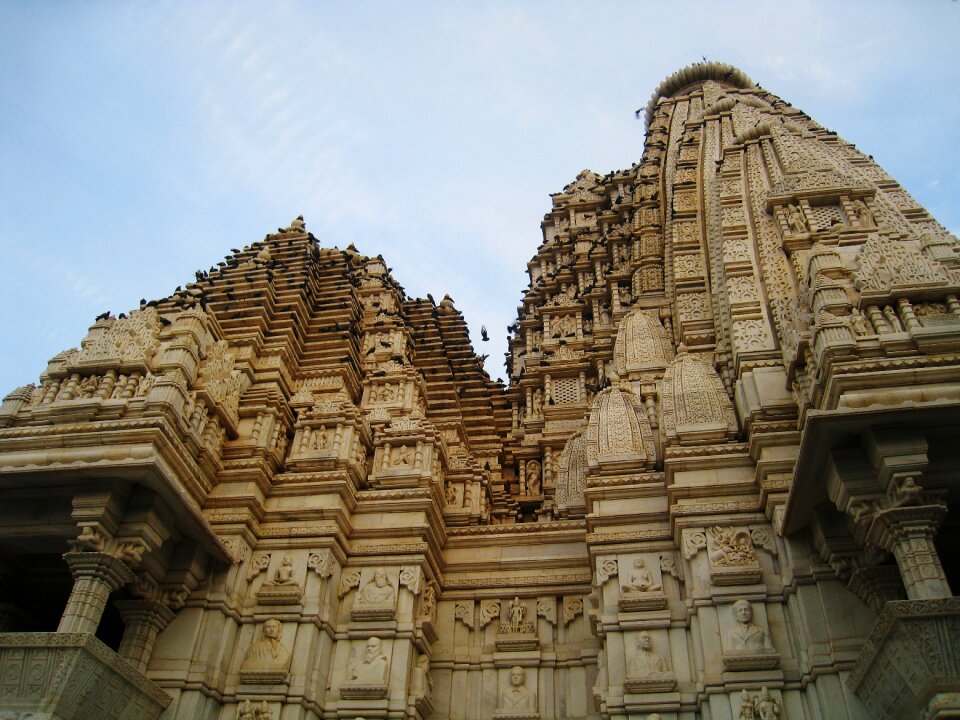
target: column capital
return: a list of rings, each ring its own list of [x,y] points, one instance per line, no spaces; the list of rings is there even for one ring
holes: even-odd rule
[[[64,554],[63,557],[69,568],[75,580],[84,578],[97,580],[107,585],[111,592],[133,581],[135,577],[133,572],[123,560],[116,556],[107,552],[87,551],[71,551]]]
[[[944,505],[936,504],[934,505],[919,505],[890,508],[876,512],[872,518],[866,539],[869,544],[883,549],[889,552],[893,552],[898,543],[909,537],[933,537],[948,512]]]

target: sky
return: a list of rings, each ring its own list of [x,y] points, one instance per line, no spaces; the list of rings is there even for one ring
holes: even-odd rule
[[[504,377],[505,337],[527,283],[526,264],[542,240],[539,224],[555,193],[586,167],[602,174],[640,160],[645,129],[634,113],[669,74],[703,58],[735,64],[754,80],[870,154],[950,230],[960,232],[960,41],[960,4],[954,0],[790,2],[412,2],[72,2],[0,0],[0,396],[38,378],[52,355],[77,345],[99,313],[130,311],[143,299],[164,297],[230,252],[286,225],[299,213],[323,247],[355,245],[363,254],[383,256],[410,297],[450,294],[467,319],[476,352],[491,355],[485,366],[493,377]],[[480,325],[488,327],[491,341],[480,342]]]

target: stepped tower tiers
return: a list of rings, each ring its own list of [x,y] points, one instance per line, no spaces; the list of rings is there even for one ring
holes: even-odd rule
[[[380,257],[320,247],[301,219],[230,256],[169,297],[97,319],[79,346],[53,357],[37,384],[16,389],[0,405],[0,710],[58,718],[87,717],[93,707],[106,717],[179,720],[464,719],[869,720],[960,715],[960,616],[957,512],[960,458],[960,244],[867,156],[728,65],[707,63],[684,68],[663,82],[643,112],[647,133],[640,162],[604,176],[585,170],[553,198],[508,346],[509,387],[488,378],[453,300],[409,299]]]

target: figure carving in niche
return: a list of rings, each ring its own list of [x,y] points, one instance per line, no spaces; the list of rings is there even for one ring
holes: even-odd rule
[[[541,471],[540,464],[536,461],[529,461],[526,467],[526,479],[528,495],[539,495],[541,490]]]
[[[430,663],[428,656],[422,654],[418,657],[414,667],[411,682],[411,694],[416,698],[420,698],[429,699],[432,694],[432,679],[429,670]]]
[[[531,710],[535,709],[535,695],[525,686],[526,674],[524,668],[515,665],[510,671],[510,687],[502,692],[499,699],[499,709],[510,711]]]
[[[624,590],[636,592],[650,592],[662,590],[662,586],[654,581],[653,573],[646,567],[643,558],[637,558],[633,564],[633,570],[630,575],[627,583],[623,585]]]
[[[385,684],[388,659],[382,649],[382,641],[376,637],[370,637],[366,642],[364,653],[361,659],[353,664],[349,672],[349,678],[352,684],[378,686]]]
[[[237,720],[270,720],[272,715],[267,704],[266,699],[254,706],[248,698],[241,703],[238,709]]]
[[[532,348],[534,352],[540,351],[542,343],[542,331],[533,331],[532,336]]]
[[[288,585],[295,584],[293,577],[293,565],[291,557],[288,555],[284,555],[281,566],[275,571],[273,585]]]
[[[856,336],[864,336],[870,334],[867,323],[865,318],[858,308],[853,308],[851,311],[850,320],[851,326]]]
[[[515,597],[509,606],[510,626],[512,630],[519,631],[523,625],[526,611],[526,609],[519,599],[519,597]]]
[[[380,402],[392,402],[395,398],[395,393],[393,387],[391,383],[386,383],[382,388],[380,395]]]
[[[282,626],[279,620],[272,618],[264,622],[261,629],[260,638],[253,643],[248,650],[240,669],[241,673],[248,672],[278,672],[286,673],[289,667],[291,656],[289,649],[281,642],[280,637]]]
[[[622,306],[628,306],[632,304],[632,296],[630,291],[628,287],[622,286],[619,289],[619,293],[620,301]]]
[[[237,720],[255,720],[255,715],[250,699],[245,699],[238,708]]]
[[[312,450],[323,450],[328,448],[329,443],[329,439],[326,427],[321,427],[314,430],[312,434],[311,440]]]
[[[875,219],[864,201],[859,199],[853,201],[852,206],[854,215],[858,224],[862,227],[869,227],[875,225]]]
[[[734,531],[730,528],[713,527],[709,529],[716,546],[709,554],[711,561],[718,566],[742,566],[756,563],[756,555],[752,545],[749,533],[745,530]]]
[[[752,699],[744,688],[741,693],[741,701],[739,715],[739,720],[756,720],[755,707]]]
[[[552,335],[553,338],[563,338],[575,335],[576,329],[576,323],[573,317],[574,316],[567,315],[557,318],[554,324]]]
[[[736,623],[728,632],[727,636],[731,650],[738,653],[769,653],[774,652],[768,642],[766,631],[758,625],[753,622],[753,612],[751,604],[746,599],[740,599],[734,603],[733,610]]]
[[[393,464],[396,466],[412,466],[412,454],[409,446],[403,445],[398,450],[397,456]]]
[[[386,572],[383,568],[376,568],[373,579],[366,583],[360,594],[362,602],[369,605],[392,605],[395,600],[395,590],[389,582]]]
[[[892,306],[888,305],[883,308],[883,315],[891,327],[892,332],[901,332],[903,329],[900,320]]]
[[[607,305],[603,305],[600,309],[600,322],[601,326],[605,327],[609,326],[611,321],[610,317],[610,313],[609,309]]]
[[[786,206],[786,220],[791,233],[796,234],[803,234],[808,232],[807,224],[802,212],[798,206],[791,204]]]
[[[770,695],[768,688],[764,686],[756,698],[755,705],[755,709],[758,720],[777,720],[780,714],[780,706],[778,701]]]
[[[533,415],[536,419],[542,417],[543,409],[543,392],[538,388],[533,395]]]
[[[457,495],[456,488],[453,484],[448,484],[445,493],[445,501],[447,505],[457,505]]]
[[[642,631],[638,636],[636,651],[627,661],[627,673],[628,677],[640,679],[665,675],[670,672],[666,659],[653,651],[653,639],[647,631]]]

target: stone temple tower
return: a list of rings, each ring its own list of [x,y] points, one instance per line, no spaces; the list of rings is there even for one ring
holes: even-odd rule
[[[728,65],[705,62],[666,78],[642,112],[647,132],[643,156],[628,168],[601,176],[585,169],[553,199],[509,341],[507,387],[488,378],[453,300],[408,298],[381,257],[322,247],[299,219],[228,257],[172,296],[96,321],[78,347],[53,357],[38,382],[7,394],[0,412],[0,716],[191,720],[445,719],[470,720],[874,720],[960,717],[960,603],[957,599],[960,479],[960,245],[906,191],[860,151]]]

